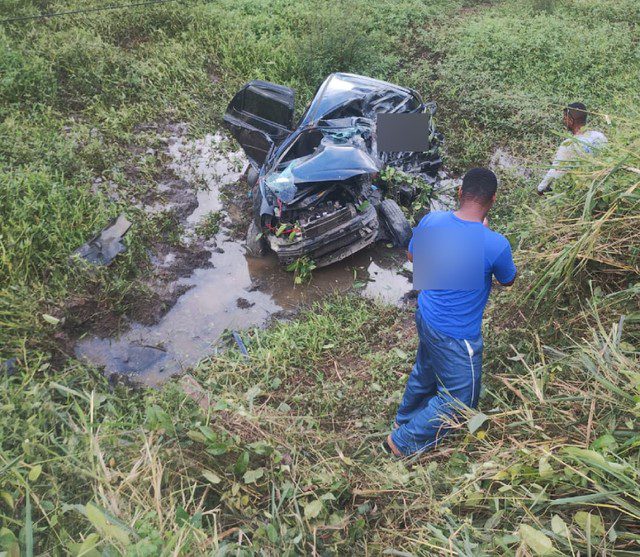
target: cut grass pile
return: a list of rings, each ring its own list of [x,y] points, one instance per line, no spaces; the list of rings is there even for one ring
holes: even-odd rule
[[[598,156],[585,159],[570,177],[560,182],[544,204],[536,208],[528,207],[523,209],[524,221],[520,221],[522,258],[532,264],[538,261],[542,268],[533,285],[533,292],[539,303],[548,296],[568,296],[586,298],[592,293],[604,301],[611,299],[619,301],[624,295],[630,303],[638,293],[637,279],[640,275],[640,233],[637,228],[640,220],[640,138],[633,122],[621,124],[613,130],[611,146]]]

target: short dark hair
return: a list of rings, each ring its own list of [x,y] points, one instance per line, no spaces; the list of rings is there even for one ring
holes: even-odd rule
[[[472,168],[464,175],[462,183],[462,200],[471,199],[484,205],[490,203],[497,190],[498,181],[496,176],[491,170],[484,168]]]
[[[575,102],[570,104],[564,109],[564,113],[570,116],[576,123],[584,125],[587,121],[587,109],[585,104],[579,102]]]

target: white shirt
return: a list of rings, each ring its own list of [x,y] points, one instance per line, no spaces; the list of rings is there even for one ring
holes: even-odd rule
[[[603,133],[595,130],[588,130],[578,134],[573,137],[566,140],[561,144],[557,151],[550,169],[538,186],[538,191],[543,192],[548,191],[551,182],[556,179],[562,176],[573,166],[570,164],[587,155],[593,154],[596,150],[601,148],[607,143],[607,139]]]

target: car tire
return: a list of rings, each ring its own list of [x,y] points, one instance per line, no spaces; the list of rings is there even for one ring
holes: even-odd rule
[[[257,257],[264,256],[267,251],[267,246],[265,238],[259,235],[263,232],[252,219],[247,232],[246,243],[247,250],[249,254]]]
[[[262,193],[260,189],[259,185],[256,184],[252,190],[252,213],[253,219],[258,229],[262,228],[261,216],[262,198]]]
[[[246,178],[249,188],[252,188],[257,184],[259,175],[259,171],[255,169],[252,165],[250,165],[248,170],[247,171]]]
[[[385,227],[388,231],[394,247],[406,247],[411,239],[412,231],[410,224],[399,206],[393,199],[383,199],[379,206],[378,210]]]

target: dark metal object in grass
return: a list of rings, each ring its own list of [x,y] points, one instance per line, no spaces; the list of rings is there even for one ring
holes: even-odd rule
[[[240,335],[237,331],[232,331],[232,335],[242,355],[247,359],[249,358],[248,350],[247,349]]]
[[[13,357],[4,361],[0,363],[0,373],[6,374],[8,376],[13,376],[16,372],[16,368],[17,358]]]
[[[73,255],[78,256],[95,265],[109,265],[117,255],[126,249],[122,242],[123,238],[131,226],[131,222],[122,214],[116,218],[111,220],[107,226],[101,232],[75,251]]]

